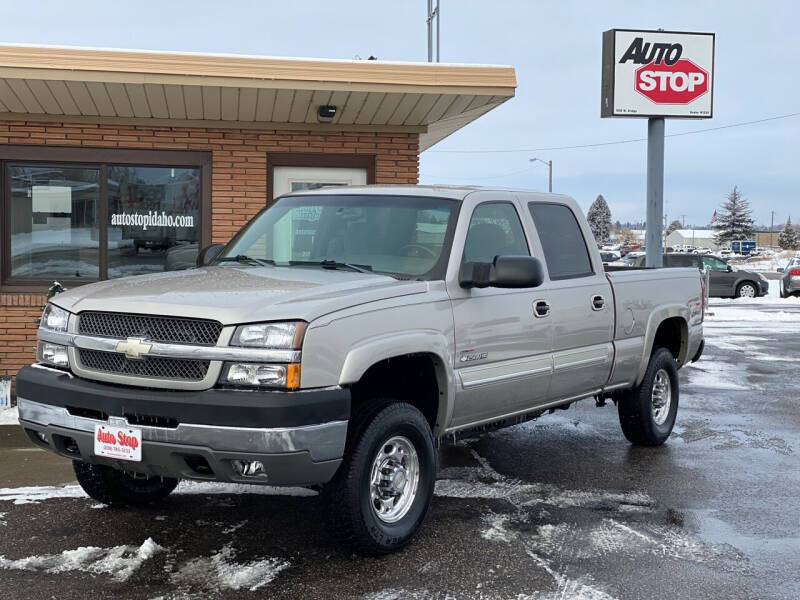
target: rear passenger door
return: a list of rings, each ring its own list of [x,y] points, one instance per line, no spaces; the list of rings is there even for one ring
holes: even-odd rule
[[[594,240],[588,228],[584,231],[572,208],[566,204],[534,201],[528,204],[543,251],[548,273],[547,289],[551,303],[551,319],[553,327],[553,351],[554,371],[549,395],[551,400],[587,395],[600,389],[608,380],[613,360],[613,344],[614,304],[611,288],[601,264],[594,264],[586,242]]]

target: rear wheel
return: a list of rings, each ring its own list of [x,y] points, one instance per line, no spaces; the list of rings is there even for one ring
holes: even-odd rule
[[[786,291],[783,282],[781,281],[779,285],[779,294],[781,298],[785,298],[789,297],[789,295]]]
[[[170,494],[178,484],[178,479],[159,477],[140,477],[103,465],[92,464],[81,461],[73,461],[73,466],[78,482],[84,491],[93,499],[111,506],[138,506],[150,504],[160,501]]]
[[[618,403],[618,409],[620,424],[626,438],[635,445],[654,446],[663,444],[672,432],[677,414],[679,395],[679,384],[677,368],[671,352],[665,348],[658,348],[653,352],[643,380],[636,388],[626,391]]]
[[[407,403],[383,400],[375,401],[351,422],[351,428],[344,460],[334,479],[322,489],[323,511],[330,530],[339,541],[360,553],[374,556],[386,554],[399,550],[409,543],[425,518],[434,490],[436,467],[436,456],[430,426],[419,410]]]
[[[738,286],[736,295],[740,298],[755,298],[757,295],[757,290],[755,285],[751,282],[744,282]]]

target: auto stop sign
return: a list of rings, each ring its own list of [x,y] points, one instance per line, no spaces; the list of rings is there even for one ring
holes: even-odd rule
[[[611,30],[603,34],[603,75],[601,117],[654,117],[711,118],[713,106],[713,80],[714,34],[655,31]]]

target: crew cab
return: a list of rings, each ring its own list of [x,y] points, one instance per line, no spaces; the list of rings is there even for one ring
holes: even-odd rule
[[[38,330],[38,362],[19,371],[17,382],[20,423],[34,444],[73,460],[77,479],[89,496],[112,506],[160,502],[183,479],[319,487],[330,532],[362,554],[384,554],[405,546],[423,522],[433,495],[437,462],[436,443],[462,433],[513,425],[588,397],[616,403],[623,435],[634,445],[655,446],[665,442],[674,427],[679,398],[678,368],[701,356],[704,298],[698,269],[623,270],[606,273],[588,225],[576,202],[565,196],[511,190],[464,187],[370,186],[313,190],[285,195],[255,216],[227,245],[203,248],[194,269],[104,281],[63,292],[49,301]]]

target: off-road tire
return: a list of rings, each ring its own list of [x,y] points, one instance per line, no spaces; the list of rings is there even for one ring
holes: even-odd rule
[[[178,484],[178,480],[173,478],[152,477],[145,479],[137,479],[122,471],[103,465],[92,464],[81,461],[73,461],[73,466],[78,482],[84,491],[93,499],[110,506],[141,506],[158,502],[162,500],[172,492]]]
[[[746,281],[738,285],[736,292],[736,298],[756,298],[758,295],[758,290],[757,286],[753,282]],[[743,295],[743,289],[749,287],[754,291],[752,296],[747,295]]]
[[[678,372],[675,360],[670,351],[662,347],[653,351],[643,380],[638,386],[624,393],[618,403],[618,412],[621,428],[626,438],[634,445],[647,446],[657,446],[663,444],[672,432],[676,418],[679,396],[679,385]],[[665,421],[659,425],[654,418],[652,393],[658,371],[665,372],[670,382],[671,400]]]
[[[387,399],[377,399],[367,402],[350,423],[344,459],[333,480],[324,486],[321,492],[323,515],[329,531],[339,542],[360,554],[371,556],[380,556],[400,550],[409,543],[426,516],[434,491],[437,458],[430,426],[420,411],[408,403]],[[419,479],[416,493],[406,514],[395,523],[387,523],[378,518],[373,508],[370,493],[373,461],[384,443],[394,436],[402,436],[412,443],[417,454],[419,465]]]

